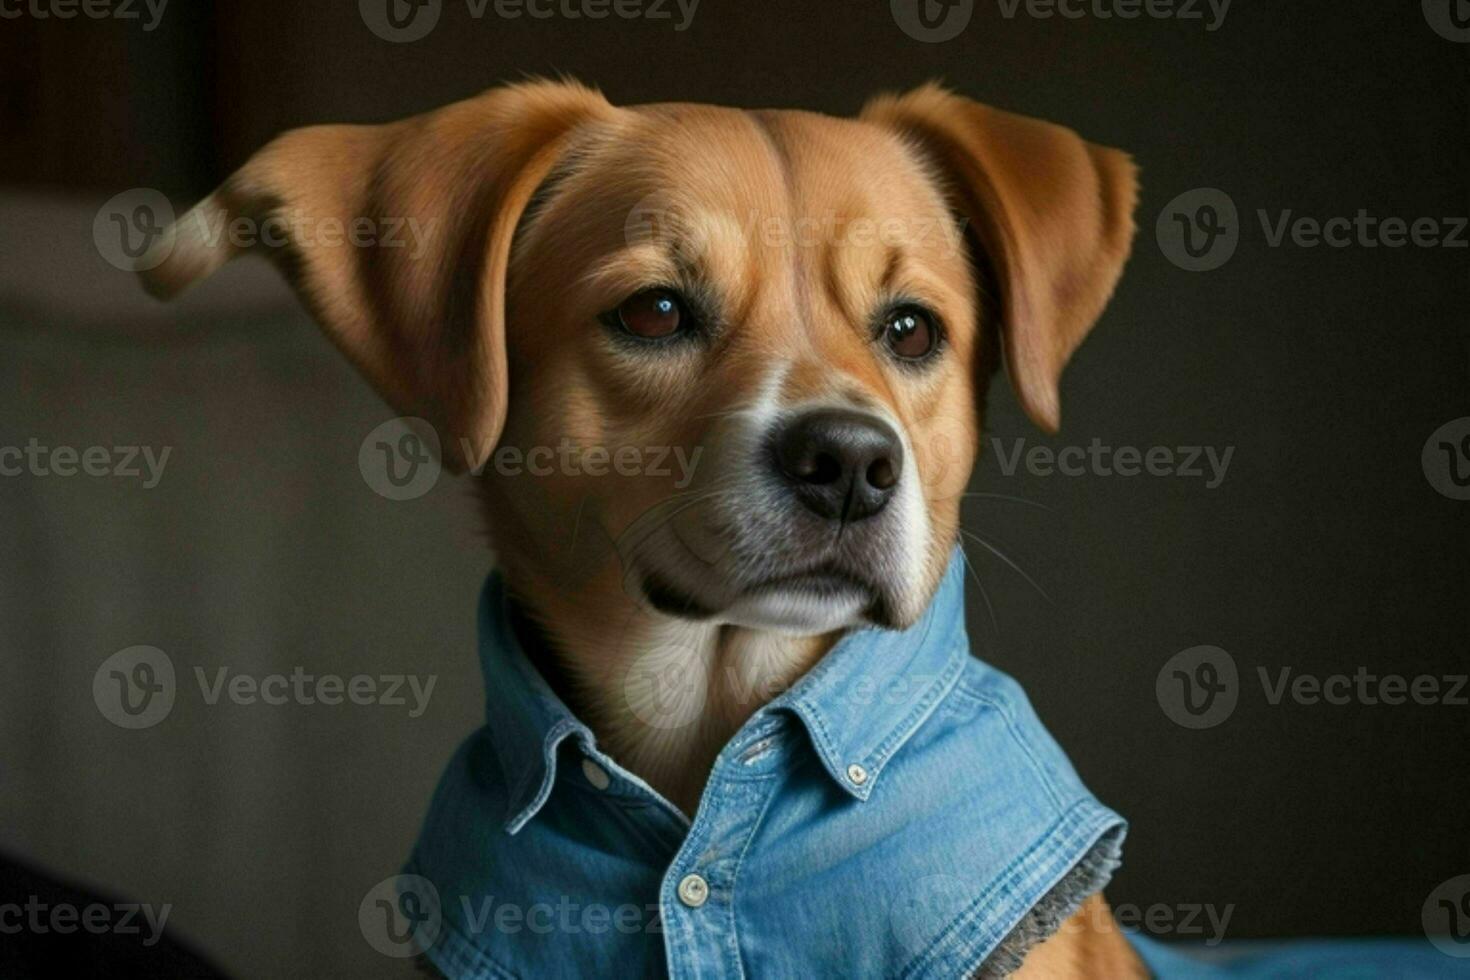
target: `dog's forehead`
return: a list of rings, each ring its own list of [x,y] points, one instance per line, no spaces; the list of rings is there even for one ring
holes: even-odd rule
[[[772,216],[826,214],[848,217],[929,214],[947,211],[941,192],[915,152],[896,134],[871,123],[797,110],[746,110],[695,104],[657,104],[630,109],[621,124],[604,132],[602,149],[625,193],[641,196],[656,193],[687,197],[690,204]]]

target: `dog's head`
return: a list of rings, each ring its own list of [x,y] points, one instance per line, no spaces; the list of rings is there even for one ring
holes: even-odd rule
[[[1129,158],[1046,123],[1001,112],[932,87],[875,101],[854,121],[795,111],[751,111],[678,104],[618,108],[575,84],[536,83],[501,89],[400,124],[298,130],[275,141],[176,226],[149,284],[165,295],[208,273],[241,249],[228,223],[278,221],[280,261],[327,332],[398,410],[434,424],[450,464],[481,472],[502,557],[542,582],[600,583],[655,614],[813,634],[866,623],[897,627],[916,620],[936,586],[957,533],[960,500],[975,456],[988,377],[1003,358],[1023,408],[1046,430],[1059,425],[1059,374],[1110,295],[1132,242],[1135,177]]]

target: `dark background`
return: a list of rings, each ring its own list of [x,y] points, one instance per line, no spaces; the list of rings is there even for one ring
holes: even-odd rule
[[[1470,706],[1269,705],[1255,672],[1463,674],[1470,668],[1470,504],[1437,494],[1421,470],[1420,451],[1431,432],[1470,410],[1470,250],[1268,245],[1255,212],[1443,218],[1470,213],[1470,47],[1437,36],[1415,2],[1289,3],[1236,0],[1218,31],[1201,21],[1004,18],[995,0],[978,0],[970,27],[948,43],[919,43],[897,28],[886,1],[703,0],[687,32],[667,21],[470,18],[462,1],[447,0],[437,29],[418,43],[389,44],[367,31],[354,2],[172,3],[156,32],[112,21],[0,20],[0,188],[7,194],[96,200],[143,185],[190,204],[282,129],[315,122],[395,120],[529,74],[568,74],[600,87],[615,103],[678,100],[854,113],[871,94],[939,78],[971,97],[1069,125],[1095,141],[1131,150],[1143,168],[1138,242],[1115,299],[1066,376],[1063,433],[1051,440],[1028,428],[1005,384],[993,393],[988,435],[1030,444],[1235,447],[1227,479],[1215,490],[1194,478],[1003,475],[989,446],[971,488],[1043,504],[977,497],[965,506],[966,527],[994,542],[1044,588],[1048,600],[981,547],[968,548],[996,612],[970,596],[977,652],[1018,677],[1092,789],[1133,823],[1124,866],[1108,894],[1115,905],[1235,905],[1230,938],[1421,933],[1420,906],[1436,884],[1470,870]],[[244,604],[291,578],[318,643],[338,632],[412,637],[426,605],[455,618],[433,656],[463,673],[464,727],[474,723],[471,606],[482,560],[461,490],[436,495],[455,520],[418,519],[412,534],[392,530],[406,511],[389,507],[273,553],[245,591],[226,598],[208,575],[134,595],[164,636],[180,602]],[[241,517],[217,496],[284,510],[295,528],[317,527],[339,505],[328,495],[293,495],[317,467],[350,468],[363,428],[344,427],[328,451],[274,457],[270,489],[259,499],[205,477],[174,490],[224,525]],[[1155,698],[1155,675],[1174,653],[1202,643],[1229,650],[1241,670],[1240,706],[1224,725],[1195,732],[1172,724]],[[1168,201],[1197,186],[1224,189],[1241,210],[1241,245],[1224,268],[1197,274],[1173,266],[1155,242],[1155,222]],[[86,521],[63,543],[55,525],[20,539],[42,555],[9,566],[7,619],[35,644],[5,656],[99,660],[108,649],[52,649],[45,587],[68,561],[89,561]],[[19,440],[66,402],[74,434],[109,414],[109,376],[88,374],[83,360],[54,357],[51,372],[12,365]],[[314,336],[290,369],[301,386],[336,392],[364,419],[387,417]],[[243,460],[272,452],[261,429],[214,417],[195,435]],[[453,740],[427,748],[399,806],[411,825]],[[335,560],[344,538],[386,534],[375,565]],[[10,843],[54,862],[76,851],[35,830]],[[251,342],[214,320],[189,324],[247,359]],[[348,603],[313,607],[313,576],[330,576]],[[119,518],[122,505],[100,494],[82,509],[101,527]],[[246,386],[236,393],[242,415],[261,414],[274,394]],[[188,415],[192,395],[158,410],[164,433]],[[66,815],[36,794],[11,813]],[[21,261],[30,244],[10,234],[6,261]],[[10,489],[4,499],[19,507],[44,489]],[[130,558],[119,553],[110,575],[126,580]],[[92,409],[76,403],[78,390],[101,393]],[[387,875],[405,851],[379,856]]]

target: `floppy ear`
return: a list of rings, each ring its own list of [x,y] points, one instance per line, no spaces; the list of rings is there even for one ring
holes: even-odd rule
[[[949,182],[958,209],[969,218],[996,276],[1001,296],[1001,328],[1007,366],[1020,403],[1038,426],[1053,433],[1060,425],[1059,379],[1066,362],[1101,313],[1114,288],[1131,248],[1137,192],[1136,167],[1125,153],[1085,142],[1070,130],[1046,122],[1000,111],[929,85],[904,95],[879,97],[866,105],[861,118],[895,129],[913,141]]]
[[[142,262],[145,287],[167,299],[248,249],[269,252],[325,331],[397,411],[426,418],[437,430],[451,468],[476,467],[495,449],[506,409],[505,286],[511,243],[522,212],[577,124],[613,110],[599,94],[573,84],[537,82],[494,90],[428,114],[383,126],[317,126],[288,132],[263,149],[160,239],[158,256]]]

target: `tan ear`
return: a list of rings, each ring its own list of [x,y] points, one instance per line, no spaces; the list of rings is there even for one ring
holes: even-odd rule
[[[446,462],[454,469],[479,466],[498,442],[506,408],[505,287],[511,244],[518,220],[576,125],[613,110],[600,94],[573,84],[537,82],[503,88],[402,122],[378,126],[320,126],[291,131],[272,142],[164,235],[142,278],[150,292],[167,299],[244,251],[261,250],[276,260],[320,325],[397,411],[426,418],[438,431]]]
[[[862,118],[902,132],[937,166],[949,184],[959,210],[969,218],[997,278],[1001,296],[1002,340],[1011,380],[1022,405],[1037,426],[1054,433],[1060,425],[1059,381],[1064,365],[1100,315],[1115,286],[1131,248],[1137,192],[1136,167],[1125,153],[1085,142],[1071,130],[1042,121],[999,111],[929,84],[903,96],[882,96],[866,105]]]

